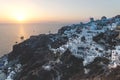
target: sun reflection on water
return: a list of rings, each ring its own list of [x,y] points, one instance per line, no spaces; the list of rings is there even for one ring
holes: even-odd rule
[[[28,35],[25,28],[25,25],[21,24],[20,26],[19,24],[19,31],[18,38],[19,36],[18,41],[20,42],[27,39],[28,37]]]

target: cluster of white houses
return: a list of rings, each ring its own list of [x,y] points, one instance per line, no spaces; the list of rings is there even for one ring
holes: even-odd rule
[[[69,41],[64,45],[63,45],[60,47],[56,49],[51,48],[52,52],[53,50],[55,54],[56,53],[58,52],[62,54],[68,49],[72,52],[72,54],[78,58],[83,58],[84,60],[83,64],[86,65],[93,61],[96,57],[102,57],[106,55],[107,58],[111,60],[110,64],[109,65],[108,64],[109,68],[114,68],[120,65],[120,46],[115,46],[117,47],[113,50],[111,50],[105,51],[103,46],[100,45],[93,41],[93,37],[100,33],[103,33],[108,30],[115,30],[119,27],[120,19],[120,18],[114,18],[114,21],[113,18],[109,19],[105,18],[107,17],[102,17],[102,19],[97,21],[93,21],[95,20],[92,18],[90,19],[91,21],[85,24],[81,23],[79,24],[76,26],[77,25],[72,25],[74,28],[70,30],[66,30],[63,35],[65,36],[66,35],[69,39]],[[70,36],[72,35],[75,34],[78,36],[73,38]],[[79,33],[77,33],[77,31],[79,28],[81,32]],[[111,56],[107,57],[109,56],[105,53],[108,52]],[[81,24],[82,24],[82,26],[85,26],[81,28]]]

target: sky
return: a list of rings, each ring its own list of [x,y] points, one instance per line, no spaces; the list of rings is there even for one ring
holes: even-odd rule
[[[120,0],[0,0],[0,23],[15,22],[73,22],[88,21],[90,17],[95,17],[93,18],[97,19],[103,16],[112,17],[116,15],[120,14],[120,4],[119,6]]]

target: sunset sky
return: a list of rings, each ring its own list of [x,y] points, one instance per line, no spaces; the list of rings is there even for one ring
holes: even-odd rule
[[[47,22],[51,21],[64,22],[71,22],[86,21],[91,17],[99,18],[104,15],[104,16],[111,17],[120,14],[120,0],[0,0],[0,23],[23,22]]]

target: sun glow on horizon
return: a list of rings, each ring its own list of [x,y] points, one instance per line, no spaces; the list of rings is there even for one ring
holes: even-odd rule
[[[9,10],[10,14],[8,14],[9,18],[9,20],[11,20],[13,22],[20,23],[24,23],[29,20],[30,20],[31,16],[31,14],[28,14],[31,12],[24,9],[21,9],[17,8],[19,9],[14,9],[10,11]]]
[[[23,15],[17,15],[16,18],[18,21],[24,21],[25,20],[25,16]]]
[[[27,17],[25,12],[16,12],[15,14],[14,12],[14,17],[17,21],[22,22],[24,22],[26,20],[26,16]]]

